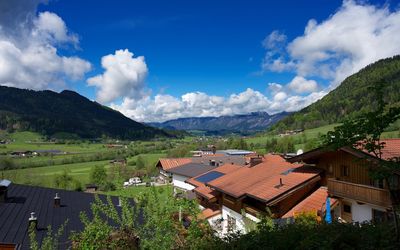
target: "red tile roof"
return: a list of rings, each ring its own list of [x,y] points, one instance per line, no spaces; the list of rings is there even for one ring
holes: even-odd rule
[[[382,151],[382,159],[389,160],[393,158],[400,157],[400,138],[396,138],[392,139],[384,139],[380,141],[384,143],[384,148],[380,151]],[[373,154],[369,153],[370,154],[374,156]]]
[[[327,188],[325,187],[321,187],[315,191],[295,206],[284,215],[283,214],[282,218],[294,217],[294,215],[303,212],[317,212],[323,210],[325,210],[324,206],[325,206],[326,199],[328,196]],[[330,198],[331,206],[331,207],[335,205],[337,201],[336,199]]]
[[[287,162],[285,159],[278,155],[267,154],[263,162],[253,167],[243,167],[238,170],[223,176],[208,183],[207,185],[217,190],[237,198],[247,195],[265,202],[269,202],[288,191],[306,182],[319,180],[319,176],[320,170],[312,169],[305,167],[301,164],[295,164]],[[282,185],[280,185],[280,180],[282,180]]]
[[[193,191],[205,198],[210,199],[214,198],[217,192],[206,186],[205,183],[200,182],[195,179],[199,177],[207,173],[205,173],[198,176],[186,180],[186,182],[196,187]],[[225,164],[212,170],[213,171],[218,171],[218,172],[226,174],[239,170],[242,166],[235,165],[231,164]]]
[[[160,165],[161,166],[163,170],[169,170],[169,169],[177,167],[185,164],[193,162],[191,158],[162,158],[158,161],[160,162],[156,165]]]
[[[207,219],[208,219],[215,216],[219,214],[221,214],[221,210],[213,210],[209,208],[207,208],[201,212],[200,217],[200,218]]]

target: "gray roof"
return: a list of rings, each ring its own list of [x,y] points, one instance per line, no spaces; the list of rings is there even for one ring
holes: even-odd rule
[[[167,172],[171,172],[170,173],[184,176],[189,177],[194,177],[209,171],[219,166],[214,166],[198,163],[189,163],[181,166],[177,167],[167,170]]]
[[[38,225],[39,229],[36,233],[39,244],[43,239],[47,232],[46,228],[50,225],[55,233],[61,225],[68,219],[64,233],[59,240],[60,249],[67,249],[70,245],[69,237],[71,231],[81,231],[84,226],[81,221],[79,215],[82,210],[91,216],[91,211],[90,206],[94,199],[94,194],[56,189],[47,188],[23,185],[12,184],[8,189],[8,198],[4,203],[0,203],[0,242],[13,243],[21,244],[22,249],[29,249],[28,220],[31,212],[35,212],[38,219]],[[61,197],[61,207],[55,208],[54,203],[55,192]],[[121,209],[117,207],[118,201],[118,197],[112,197],[113,204],[115,204],[118,211]],[[100,199],[105,200],[105,195],[99,195]]]

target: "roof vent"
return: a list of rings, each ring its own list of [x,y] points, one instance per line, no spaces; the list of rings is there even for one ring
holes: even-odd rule
[[[34,227],[37,231],[38,227],[38,222],[37,218],[35,214],[35,212],[31,212],[30,216],[28,220],[29,220],[29,228]]]
[[[279,184],[274,187],[277,188],[278,188],[278,189],[283,186],[283,182],[281,177],[279,180]]]
[[[6,201],[8,197],[8,189],[11,184],[11,181],[7,180],[1,180],[0,183],[0,203],[6,202]]]
[[[61,205],[61,198],[60,198],[58,193],[56,193],[54,199],[54,207],[60,207]]]

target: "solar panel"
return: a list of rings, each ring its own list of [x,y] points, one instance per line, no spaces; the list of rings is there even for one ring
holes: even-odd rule
[[[203,183],[209,182],[220,177],[224,175],[225,174],[217,171],[212,171],[208,173],[207,173],[196,178],[194,179],[196,180]]]

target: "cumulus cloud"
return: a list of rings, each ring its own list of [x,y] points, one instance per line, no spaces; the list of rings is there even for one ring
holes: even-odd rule
[[[281,43],[279,48],[266,46],[267,51],[262,66],[264,70],[279,72],[286,71],[293,71],[298,75],[304,77],[309,77],[318,76],[331,82],[331,87],[335,87],[345,78],[371,63],[377,60],[395,55],[400,53],[400,10],[391,11],[387,6],[381,7],[368,4],[369,3],[346,0],[338,11],[325,20],[319,23],[313,19],[308,22],[303,35],[296,38],[289,43]],[[276,30],[267,37],[276,37]]]
[[[101,64],[104,69],[104,73],[90,78],[87,81],[90,86],[97,86],[97,100],[102,103],[109,103],[118,99],[121,97],[128,97],[132,99],[141,99],[146,95],[145,90],[145,79],[148,73],[148,69],[143,56],[136,57],[127,49],[123,50],[117,50],[114,54],[110,54],[102,57]]]
[[[308,80],[303,77],[299,76],[297,76],[292,79],[292,80],[287,86],[288,88],[296,93],[307,93],[314,92],[317,90],[318,86],[317,82],[313,80]]]
[[[91,68],[90,63],[76,56],[61,56],[58,52],[58,47],[71,45],[75,47],[79,44],[78,36],[69,31],[64,21],[55,13],[47,12],[36,13],[36,9],[38,4],[45,1],[26,1],[17,0],[13,1],[0,1],[0,85],[12,86],[14,87],[34,89],[59,89],[65,86],[65,81],[81,79]]]
[[[111,107],[121,112],[127,116],[135,120],[147,122],[157,122],[186,117],[203,117],[242,114],[246,114],[251,112],[264,111],[271,113],[271,114],[283,111],[294,111],[302,108],[323,97],[326,93],[322,91],[304,96],[289,96],[284,92],[277,92],[271,100],[260,92],[249,88],[244,91],[227,97],[208,95],[202,92],[193,92],[187,93],[178,98],[170,95],[162,94],[155,95],[154,97],[147,96],[140,100],[136,100],[131,98],[124,98],[122,104],[111,104]]]

